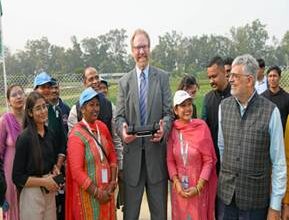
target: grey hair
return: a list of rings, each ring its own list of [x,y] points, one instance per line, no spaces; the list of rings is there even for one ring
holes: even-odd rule
[[[257,71],[259,69],[259,65],[257,61],[252,55],[248,54],[244,54],[244,55],[239,56],[235,58],[232,64],[232,66],[237,65],[243,65],[243,71],[246,73],[244,74],[252,75],[256,81]]]

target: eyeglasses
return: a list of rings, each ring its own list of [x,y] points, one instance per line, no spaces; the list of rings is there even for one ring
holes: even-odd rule
[[[34,110],[38,112],[42,111],[43,109],[43,111],[47,110],[49,105],[47,104],[44,104],[40,105],[33,107],[33,111]]]
[[[20,96],[20,97],[24,96],[24,92],[21,90],[19,90],[19,91],[11,93],[10,96],[11,97],[16,98],[14,97]]]
[[[133,46],[133,50],[134,49],[138,51],[143,50],[147,50],[149,48],[148,45],[140,45],[138,46]]]
[[[229,77],[232,78],[239,79],[243,76],[248,77],[252,76],[250,74],[246,74],[234,73],[230,72],[232,73],[229,73]]]

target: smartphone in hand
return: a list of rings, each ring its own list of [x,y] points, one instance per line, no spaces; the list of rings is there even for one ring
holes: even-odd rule
[[[59,174],[59,175],[53,177],[53,179],[58,185],[63,184],[64,184],[65,180],[63,174]]]

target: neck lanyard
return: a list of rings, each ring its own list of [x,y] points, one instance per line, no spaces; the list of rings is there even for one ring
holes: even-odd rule
[[[96,141],[95,139],[94,141],[96,146],[98,151],[99,151],[101,161],[103,161],[104,157],[102,150]],[[85,121],[83,117],[82,121],[86,127],[88,131],[89,131],[91,135],[95,136],[95,135],[90,128],[90,127],[86,121]],[[99,130],[97,125],[96,124],[97,135],[97,139],[99,143],[101,143],[100,134]]]
[[[184,144],[183,136],[181,132],[179,130],[178,135],[179,133],[179,139],[181,150],[181,154],[184,166],[186,166],[187,162],[188,154],[188,144],[186,141]]]

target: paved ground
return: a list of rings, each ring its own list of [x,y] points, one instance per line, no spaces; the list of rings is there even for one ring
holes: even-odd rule
[[[147,203],[146,194],[144,193],[143,199],[141,207],[140,217],[139,220],[150,220],[149,210],[148,207]],[[170,196],[168,199],[168,220],[171,220],[171,209]],[[117,220],[122,220],[123,218],[122,212],[119,209],[117,212]]]

